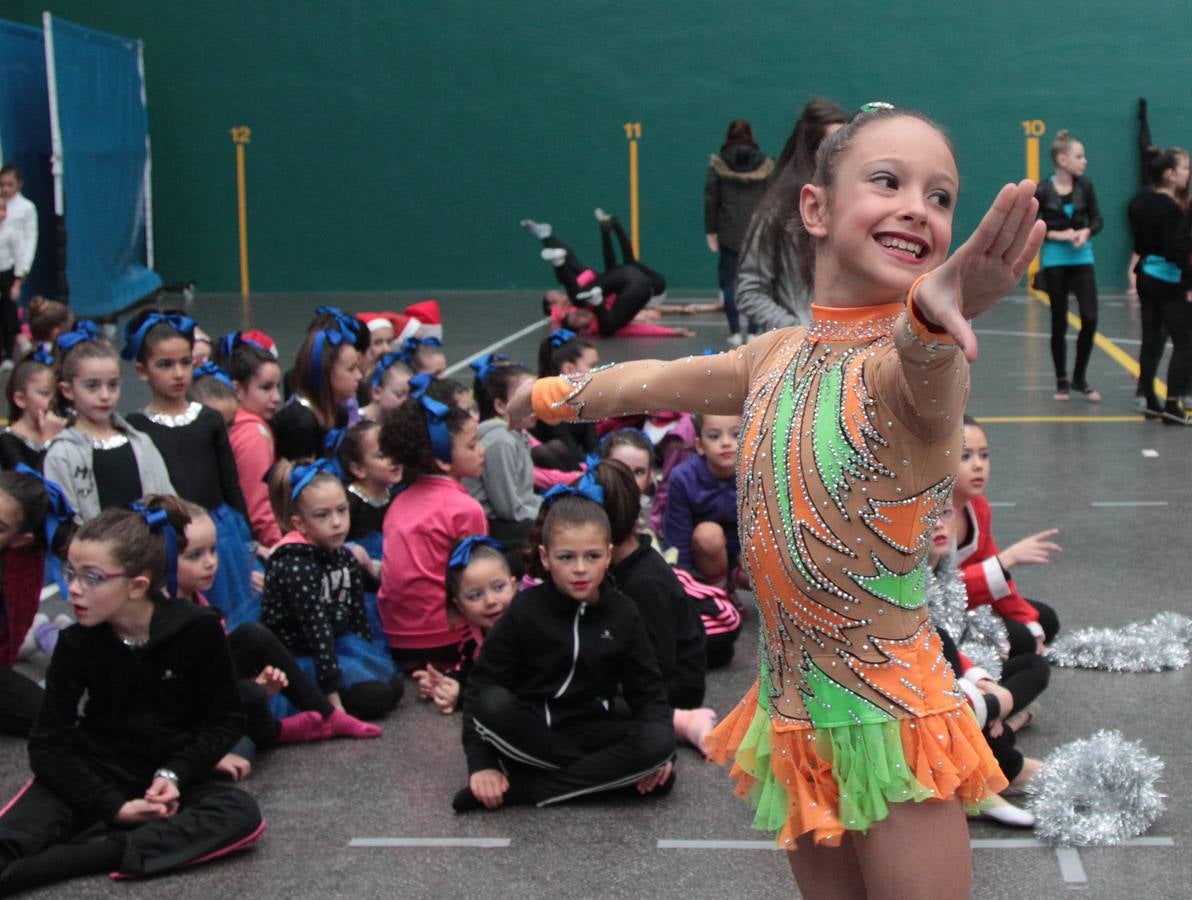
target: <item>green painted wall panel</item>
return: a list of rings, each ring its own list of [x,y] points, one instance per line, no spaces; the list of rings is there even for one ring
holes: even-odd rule
[[[527,216],[552,221],[585,259],[599,260],[593,206],[628,214],[626,121],[640,121],[642,256],[678,287],[713,288],[716,265],[702,238],[702,184],[707,161],[732,117],[749,118],[766,152],[777,154],[804,98],[821,93],[850,106],[875,98],[922,108],[947,125],[957,144],[964,181],[956,234],[966,234],[999,184],[1024,174],[1023,119],[1045,119],[1050,135],[1063,126],[1085,141],[1108,226],[1095,243],[1102,289],[1123,287],[1128,241],[1123,210],[1136,185],[1135,106],[1138,96],[1150,98],[1154,138],[1163,143],[1192,143],[1192,103],[1183,89],[1192,26],[1184,3],[1151,1],[1131,6],[1095,0],[1074,7],[1013,0],[988,5],[927,0],[901,8],[858,0],[819,4],[759,0],[753,3],[577,0],[567,3],[407,2],[278,0],[180,2],[61,0],[52,11],[78,23],[144,39],[153,150],[158,267],[168,279],[195,277],[206,291],[238,286],[233,125],[252,126],[248,174],[252,283],[255,291],[536,287],[552,280],[516,221]],[[42,4],[9,0],[2,15],[37,24]]]

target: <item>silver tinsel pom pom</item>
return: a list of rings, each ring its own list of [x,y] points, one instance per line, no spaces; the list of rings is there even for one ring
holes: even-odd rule
[[[1086,628],[1077,630],[1056,640],[1045,655],[1052,663],[1060,667],[1098,669],[1115,672],[1155,672],[1184,668],[1192,659],[1192,619],[1173,612],[1157,614],[1150,622],[1134,623],[1121,628]]]
[[[935,568],[927,570],[926,596],[931,620],[939,628],[948,632],[961,652],[968,656],[972,663],[986,670],[995,681],[1000,678],[1003,660],[1009,655],[1009,640],[1004,621],[988,606],[979,606],[973,609],[968,609],[968,597],[964,582],[957,568],[954,554],[949,554],[940,561]]]
[[[1048,755],[1027,789],[1031,797],[1029,807],[1036,817],[1035,833],[1041,838],[1065,845],[1118,845],[1145,832],[1165,810],[1163,796],[1154,786],[1163,769],[1163,761],[1147,754],[1139,742],[1127,741],[1118,731],[1099,731],[1091,737],[1061,746]]]

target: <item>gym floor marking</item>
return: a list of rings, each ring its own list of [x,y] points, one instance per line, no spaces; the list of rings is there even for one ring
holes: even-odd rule
[[[1157,458],[1160,454],[1156,449],[1142,449],[1141,453],[1144,458]]]
[[[549,323],[548,319],[540,319],[493,343],[445,369],[444,375],[449,376],[458,371],[465,369],[474,361],[487,354],[491,353],[536,330]]]
[[[364,838],[354,838],[349,841],[349,847],[360,848],[389,848],[393,847],[416,848],[433,848],[456,847],[479,848],[510,848],[511,838],[436,838],[366,837]]]
[[[1150,507],[1164,507],[1168,506],[1168,501],[1095,501],[1090,503],[1090,506],[1100,508]]]
[[[1106,416],[980,416],[981,424],[993,423],[1006,424],[1069,423],[1140,423],[1146,420],[1140,415],[1129,415],[1117,416],[1109,415]]]

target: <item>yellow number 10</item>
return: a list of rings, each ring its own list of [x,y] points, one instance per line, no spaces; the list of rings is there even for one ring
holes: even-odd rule
[[[1046,129],[1044,121],[1039,119],[1027,120],[1022,122],[1025,135],[1031,137],[1040,137],[1045,133]]]

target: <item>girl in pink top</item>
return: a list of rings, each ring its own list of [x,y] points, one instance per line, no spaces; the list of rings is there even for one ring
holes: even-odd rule
[[[483,469],[484,454],[475,420],[462,409],[437,402],[425,393],[432,380],[429,375],[419,375],[410,380],[410,400],[383,420],[379,448],[393,463],[403,466],[403,490],[391,503],[383,524],[383,558],[378,608],[391,653],[399,667],[411,672],[433,666],[440,672],[453,671],[459,665],[459,649],[465,628],[448,623],[444,604],[446,568],[451,547],[458,538],[471,534],[487,535],[488,525],[482,508],[460,483],[464,477],[478,478]]]
[[[265,477],[275,460],[274,440],[267,421],[279,408],[281,372],[275,356],[260,344],[238,333],[223,336],[219,343],[220,363],[232,377],[239,406],[229,431],[229,439],[236,461],[240,485],[248,511],[252,536],[264,548],[272,548],[283,536],[271,509]]]

